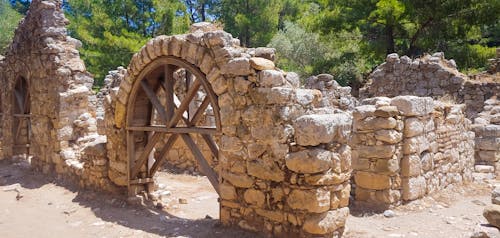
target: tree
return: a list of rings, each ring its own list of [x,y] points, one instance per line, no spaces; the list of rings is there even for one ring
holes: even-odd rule
[[[11,42],[16,28],[19,22],[22,17],[22,15],[12,8],[8,1],[4,0],[0,0],[0,32],[2,32],[0,35],[0,54],[5,51]]]
[[[186,15],[184,5],[178,1],[146,0],[139,1],[135,0],[123,0],[119,1],[109,0],[72,0],[67,8],[67,15],[71,22],[69,27],[70,33],[73,37],[82,41],[83,47],[80,52],[89,69],[95,76],[97,85],[102,85],[103,79],[107,72],[121,65],[126,66],[134,53],[152,37],[163,34],[184,33],[188,28],[189,20]]]
[[[251,47],[266,45],[271,39],[278,29],[279,17],[282,1],[278,0],[220,0],[220,7],[217,8],[214,14],[224,25],[224,29],[240,39],[242,46]]]

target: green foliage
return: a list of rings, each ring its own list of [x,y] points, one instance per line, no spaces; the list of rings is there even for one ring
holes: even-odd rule
[[[1,31],[0,38],[0,54],[6,50],[12,40],[15,30],[19,22],[22,17],[22,15],[12,8],[7,0],[0,0],[0,33]]]
[[[362,38],[359,30],[349,31],[342,31],[338,33],[331,33],[322,38],[318,33],[309,32],[297,24],[289,22],[284,22],[284,29],[279,31],[273,38],[268,46],[276,48],[278,56],[278,66],[286,70],[298,72],[304,78],[313,74],[328,73],[332,73],[339,84],[346,85],[352,82],[361,81],[363,76],[370,68],[366,66],[366,62],[362,57],[360,45]]]
[[[282,5],[282,1],[278,0],[220,0],[220,6],[216,8],[214,13],[224,25],[224,29],[240,39],[242,45],[249,47],[261,46],[267,44],[278,30],[279,14]]]
[[[95,76],[97,85],[101,85],[107,72],[121,65],[126,66],[134,53],[152,37],[163,34],[177,34],[187,31],[190,19],[184,14],[185,10],[184,5],[174,0],[170,1],[156,0],[143,1],[125,0],[121,1],[99,0],[72,0],[68,8],[67,15],[71,22],[69,29],[72,36],[82,41],[84,47],[79,51],[88,68]]]

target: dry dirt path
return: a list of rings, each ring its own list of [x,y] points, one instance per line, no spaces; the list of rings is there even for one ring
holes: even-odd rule
[[[0,166],[0,238],[41,237],[193,237],[235,237],[239,238],[260,237],[255,234],[234,228],[224,228],[217,225],[218,211],[217,196],[207,179],[203,177],[162,173],[159,178],[164,209],[159,209],[152,206],[146,207],[129,206],[122,200],[113,197],[99,195],[95,192],[78,190],[72,186],[56,180],[46,178],[31,171],[27,163],[21,162],[1,161]],[[489,190],[485,185],[465,188],[455,188],[416,202],[411,203],[394,210],[395,217],[387,218],[380,214],[374,215],[368,214],[349,217],[345,237],[351,238],[386,237],[469,237],[474,231],[485,230],[493,237],[500,237],[498,230],[484,225],[486,221],[481,215],[484,205],[490,203]],[[181,204],[178,199],[185,200],[188,204]]]

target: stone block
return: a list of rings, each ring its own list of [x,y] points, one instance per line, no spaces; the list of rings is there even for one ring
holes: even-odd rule
[[[350,130],[351,120],[347,114],[337,114],[309,115],[302,116],[296,119],[293,124],[295,131],[295,136],[297,144],[305,146],[314,146],[323,143],[331,143],[337,141],[343,141],[347,139],[344,135],[349,134],[348,131]]]
[[[282,182],[284,179],[285,175],[283,171],[278,167],[274,164],[270,165],[262,163],[264,162],[254,161],[249,161],[247,164],[247,168],[248,174],[256,177],[262,179],[269,180],[277,182]]]
[[[244,199],[247,203],[258,207],[262,207],[264,205],[266,197],[264,193],[262,191],[253,189],[247,189],[244,194]]]
[[[397,120],[391,117],[387,118],[379,117],[369,117],[362,120],[355,120],[354,123],[353,128],[358,131],[368,131],[384,129],[392,129],[396,128],[397,124]]]
[[[431,113],[434,109],[434,102],[432,98],[428,97],[406,96],[397,96],[391,100],[391,105],[396,106],[403,116],[423,116]]]
[[[385,129],[383,130],[379,130],[375,132],[375,138],[378,140],[391,144],[395,144],[401,141],[402,139],[402,133],[395,130],[389,130]]]
[[[390,176],[386,175],[368,172],[360,171],[359,171],[355,173],[354,178],[356,185],[363,188],[368,189],[380,190],[389,189],[391,186],[391,180]]]
[[[378,107],[374,112],[374,115],[378,117],[393,117],[399,115],[399,110],[394,106],[380,106],[382,107]]]
[[[220,195],[222,199],[231,200],[235,200],[237,197],[236,191],[234,186],[232,186],[226,183],[223,183],[219,185],[219,187]]]
[[[401,175],[405,177],[413,177],[418,176],[421,174],[422,168],[422,164],[420,159],[419,156],[415,155],[407,155],[409,156],[404,156],[402,160],[401,161]]]
[[[273,61],[264,58],[258,57],[253,57],[251,58],[250,59],[250,63],[251,67],[257,70],[271,70],[275,68],[275,65]]]
[[[250,66],[250,62],[248,58],[241,57],[232,59],[221,67],[221,72],[224,74],[229,75],[242,76],[246,76],[253,73],[251,72],[253,72]]]
[[[300,210],[304,210],[315,213],[320,213],[328,211],[330,208],[330,191],[320,188],[316,189],[312,189],[308,190],[296,189],[291,191],[287,198],[287,204],[291,207],[289,208]]]
[[[393,145],[377,145],[369,146],[363,145],[357,147],[356,151],[359,158],[391,158],[396,152],[396,147]]]
[[[222,177],[233,185],[237,187],[246,188],[252,187],[252,186],[254,182],[252,178],[245,174],[238,174],[227,172],[223,172],[222,175]]]
[[[329,151],[321,149],[310,149],[292,153],[288,154],[286,158],[286,166],[291,170],[298,173],[316,173],[325,171],[331,168],[333,164],[332,159],[332,153]]]
[[[419,177],[405,178],[403,178],[402,183],[402,188],[403,196],[402,196],[405,201],[414,200],[418,198],[420,198],[425,195],[426,191],[426,181],[424,177],[420,176]]]
[[[303,230],[311,234],[318,235],[322,235],[330,233],[343,228],[345,225],[346,220],[349,214],[349,208],[343,208],[307,217],[305,221],[303,226]]]
[[[258,81],[261,86],[266,87],[277,87],[281,86],[285,84],[285,79],[284,75],[280,71],[272,70],[264,70],[258,73]]]
[[[407,137],[414,137],[422,134],[424,130],[424,125],[422,121],[418,118],[414,117],[413,117],[406,119],[404,122],[404,136]]]

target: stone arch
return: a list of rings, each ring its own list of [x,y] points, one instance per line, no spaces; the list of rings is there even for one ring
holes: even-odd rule
[[[138,182],[143,178],[151,178],[162,165],[178,139],[184,141],[193,154],[200,165],[203,173],[207,176],[217,192],[219,192],[217,174],[207,161],[218,160],[218,147],[213,136],[221,135],[221,122],[219,112],[218,99],[206,77],[197,67],[178,57],[162,56],[149,63],[141,72],[132,86],[127,112],[126,124],[127,132],[127,146],[129,161],[129,178],[131,184]],[[174,73],[181,70],[185,70],[186,78],[186,95],[181,100],[174,90],[175,80]],[[214,159],[210,160],[202,153],[195,139],[198,134],[208,146]],[[209,125],[200,125],[200,119],[206,116],[209,106],[215,121]],[[205,94],[199,105],[194,100],[198,93]],[[159,155],[155,156],[154,150],[159,144]]]
[[[245,229],[264,232],[279,237],[299,236],[308,237],[331,237],[341,234],[348,211],[350,167],[341,165],[350,162],[350,147],[346,145],[351,123],[346,113],[324,111],[325,115],[316,115],[315,108],[322,94],[316,90],[298,89],[292,76],[274,66],[274,50],[266,48],[241,48],[238,40],[222,30],[206,29],[202,26],[186,35],[160,36],[149,41],[132,59],[123,76],[117,76],[121,86],[114,88],[114,79],[109,81],[111,95],[105,119],[113,128],[107,127],[108,143],[108,158],[110,162],[109,178],[119,186],[129,186],[129,195],[133,196],[144,190],[151,192],[153,180],[146,172],[144,177],[129,178],[135,162],[125,159],[136,154],[127,150],[127,142],[137,142],[130,135],[130,124],[136,99],[143,78],[156,68],[155,64],[163,59],[170,58],[186,63],[204,74],[217,98],[220,115],[220,134],[218,163],[214,169],[217,174],[221,222],[226,225],[237,225]],[[157,117],[147,102],[146,115],[153,115],[146,122]],[[323,159],[336,158],[346,163],[322,163]],[[317,138],[320,130],[328,134]],[[145,91],[141,97],[147,98]],[[115,78],[111,73],[110,79]]]
[[[25,154],[23,155],[29,156],[30,152],[31,130],[31,100],[30,85],[29,80],[22,76],[18,76],[14,83],[12,98],[12,110],[13,122],[12,126],[13,144],[13,149],[14,155]]]
[[[164,85],[173,85],[167,83],[166,71],[171,70],[170,74],[180,68],[186,70],[186,74],[192,74],[196,80],[194,82],[206,96],[199,106],[204,107],[211,106],[214,118],[214,131],[210,131],[206,128],[192,128],[188,130],[202,131],[197,140],[186,138],[187,133],[180,134],[189,150],[196,150],[193,154],[202,172],[208,176],[216,191],[219,191],[219,173],[215,171],[216,164],[208,162],[218,161],[219,147],[215,141],[220,141],[223,129],[219,107],[219,95],[225,92],[225,87],[220,85],[220,81],[226,81],[216,63],[213,50],[205,43],[205,34],[200,32],[194,34],[175,36],[160,36],[148,42],[138,53],[133,56],[124,79],[121,83],[119,88],[115,114],[115,126],[120,127],[124,126],[127,132],[128,182],[130,195],[135,194],[142,189],[147,189],[148,186],[136,185],[136,183],[150,184],[152,177],[164,160],[161,160],[172,145],[160,146],[161,150],[154,163],[148,166],[146,154],[155,149],[152,145],[143,147],[148,151],[136,157],[133,142],[137,136],[137,132],[132,133],[133,130],[152,129],[143,127],[134,126],[134,115],[138,116],[135,111],[139,98],[148,100],[141,108],[147,110],[146,114],[155,112],[158,118],[158,110],[152,101],[160,101],[151,98],[152,94],[156,94],[160,86],[154,86],[145,91],[144,79],[152,77],[157,79],[149,79],[150,83],[156,84],[161,81],[163,94],[175,95],[172,88],[167,89]],[[211,38],[218,38],[220,42],[230,43],[230,35],[222,31],[212,32]],[[201,139],[214,159],[207,159],[203,150],[197,150],[193,146],[198,145]],[[165,112],[159,113],[161,117],[171,117],[174,112],[165,106]],[[160,140],[158,135],[152,138],[148,135],[148,142]],[[186,118],[176,118],[186,126]],[[158,78],[165,65],[163,80]],[[177,128],[186,131],[189,128]],[[141,165],[143,173],[139,175]],[[209,137],[216,134],[216,138]],[[166,144],[173,143],[166,140]],[[169,80],[174,80],[172,75]],[[222,113],[229,111],[225,109]]]

